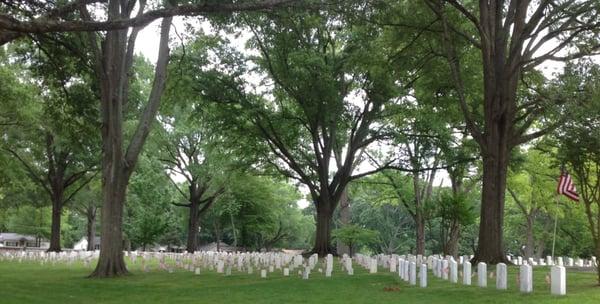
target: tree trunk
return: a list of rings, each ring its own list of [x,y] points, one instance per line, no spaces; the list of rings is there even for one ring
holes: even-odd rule
[[[416,230],[416,254],[425,255],[425,225],[423,213],[423,197],[421,196],[421,192],[420,177],[418,172],[413,172],[413,185],[415,204],[415,209],[414,218]]]
[[[446,255],[450,255],[456,258],[458,257],[458,243],[460,236],[460,225],[457,220],[454,220],[451,226],[448,238],[445,245],[444,246],[444,254]]]
[[[234,221],[234,218],[232,213],[230,213],[230,220],[232,228],[233,242],[233,246],[235,249],[236,252],[237,250],[237,245],[238,243],[236,229]]]
[[[57,197],[53,198],[52,207],[51,232],[50,242],[50,246],[47,252],[61,252],[61,246],[60,242],[61,236],[61,223],[62,207],[61,209],[62,196],[57,198]]]
[[[535,257],[539,259],[544,257],[545,245],[545,240],[541,239],[539,239],[537,243],[535,254]]]
[[[101,248],[98,263],[91,277],[113,277],[128,274],[123,256],[123,236],[122,232],[123,212],[126,196],[127,185],[157,112],[160,104],[160,98],[164,89],[166,78],[166,69],[169,58],[168,38],[172,17],[162,19],[157,63],[155,69],[154,80],[148,101],[142,113],[135,131],[126,150],[124,148],[124,136],[123,123],[124,107],[128,99],[128,85],[131,68],[134,44],[139,28],[132,29],[132,34],[128,37],[128,29],[107,32],[101,48],[94,50],[96,72],[100,85],[100,110],[102,121],[101,133],[102,137],[102,174],[103,202],[101,214]],[[108,21],[122,18],[127,12],[121,1],[111,0],[108,4]],[[98,46],[96,36],[91,36],[91,46]],[[90,19],[89,15],[83,17]]]
[[[526,223],[526,243],[524,253],[524,257],[527,259],[532,258],[534,254],[535,242],[533,232],[533,219],[529,216],[527,216]]]
[[[87,238],[88,242],[87,247],[87,251],[92,251],[96,249],[94,247],[95,243],[95,236],[96,232],[95,223],[96,217],[95,219],[95,214],[88,214],[87,217]]]
[[[321,257],[323,257],[330,253],[334,253],[333,249],[330,243],[331,235],[331,227],[333,211],[332,209],[331,202],[320,199],[317,203],[316,209],[317,211],[317,216],[315,244],[313,249],[313,253],[317,253]]]
[[[487,139],[489,143],[486,148],[487,152],[483,156],[483,175],[482,198],[478,245],[472,263],[484,262],[490,264],[505,263],[509,263],[504,253],[503,242],[503,228],[504,210],[508,157],[509,151],[505,136],[501,136],[502,132],[491,132]],[[489,129],[500,129],[501,127]]]
[[[416,254],[419,255],[424,255],[425,253],[425,226],[424,219],[421,209],[420,211],[420,206],[417,206],[416,215],[415,213],[416,235]]]
[[[221,236],[219,224],[215,221],[214,225],[215,238],[216,240],[217,252],[220,252],[220,248]]]
[[[112,277],[124,275],[129,273],[126,267],[123,254],[123,237],[122,228],[123,212],[126,194],[126,185],[124,174],[119,174],[117,170],[110,170],[113,166],[105,167],[104,173],[118,173],[116,174],[106,174],[104,177],[103,194],[104,200],[101,212],[101,247],[99,259],[95,271],[89,276],[94,277]],[[112,182],[107,181],[109,177]]]
[[[350,204],[348,199],[347,188],[342,192],[340,199],[340,222],[343,226],[347,225],[351,223],[351,213]],[[349,254],[350,250],[349,246],[340,241],[337,241],[337,255]]]
[[[600,285],[600,241],[598,240],[596,240],[596,254],[595,256],[597,257],[596,264],[597,275],[598,285]]]
[[[197,243],[199,223],[199,206],[198,202],[191,202],[189,208],[188,232],[186,250],[190,253],[194,253],[197,249]]]

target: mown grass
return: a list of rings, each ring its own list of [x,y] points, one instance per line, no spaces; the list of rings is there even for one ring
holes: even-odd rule
[[[429,288],[412,287],[399,279],[396,274],[381,270],[376,274],[370,274],[356,265],[354,277],[344,274],[337,264],[332,278],[327,278],[321,273],[314,271],[309,280],[302,280],[295,272],[289,277],[283,277],[280,270],[270,273],[268,279],[261,279],[257,270],[251,275],[234,271],[230,277],[204,270],[198,277],[192,272],[181,270],[170,273],[154,269],[147,273],[142,272],[139,264],[130,266],[131,276],[113,279],[93,279],[85,278],[92,270],[77,263],[70,266],[65,264],[47,265],[30,262],[0,261],[0,303],[145,303],[316,303],[428,303],[578,303],[600,303],[600,291],[593,273],[582,273],[567,270],[567,296],[559,297],[550,295],[549,287],[545,281],[548,268],[536,268],[534,272],[534,293],[522,295],[518,290],[516,279],[517,267],[509,267],[509,289],[505,291],[495,290],[495,280],[488,278],[488,288],[455,284],[435,278],[429,273]]]

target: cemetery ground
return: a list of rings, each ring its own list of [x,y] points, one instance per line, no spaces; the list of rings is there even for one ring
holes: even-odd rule
[[[600,291],[593,272],[579,272],[567,268],[567,296],[551,296],[545,278],[549,271],[548,267],[534,267],[534,290],[532,294],[519,293],[516,278],[518,267],[509,267],[508,291],[495,290],[494,280],[488,279],[488,288],[456,284],[434,277],[429,270],[428,288],[421,288],[400,280],[397,274],[380,268],[378,273],[370,274],[363,268],[357,266],[353,276],[347,275],[336,261],[332,277],[328,278],[322,273],[314,271],[308,280],[303,280],[296,272],[285,278],[279,269],[269,274],[267,279],[260,278],[260,270],[251,275],[234,271],[229,277],[214,271],[204,271],[199,275],[180,269],[169,273],[154,266],[148,273],[143,272],[139,264],[129,266],[132,276],[113,279],[95,279],[85,278],[93,270],[79,261],[70,265],[63,263],[41,265],[30,261],[0,261],[0,303],[146,303],[320,303],[429,303],[578,303],[600,303]]]

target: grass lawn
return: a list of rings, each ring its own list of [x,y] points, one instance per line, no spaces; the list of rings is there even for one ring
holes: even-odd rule
[[[205,270],[199,277],[188,271],[177,270],[173,273],[156,270],[146,273],[141,272],[139,264],[130,266],[133,275],[115,279],[91,279],[85,278],[92,270],[77,263],[71,266],[64,264],[42,266],[38,263],[0,261],[0,304],[17,303],[201,303],[371,303],[526,303],[600,303],[600,287],[596,287],[596,281],[593,273],[578,273],[567,270],[567,296],[561,297],[551,296],[545,278],[548,268],[535,268],[534,273],[534,293],[522,295],[518,290],[516,279],[517,267],[509,267],[509,289],[505,291],[495,291],[495,280],[488,279],[488,288],[458,285],[437,279],[429,272],[429,286],[425,289],[414,287],[400,281],[396,274],[381,270],[378,274],[369,274],[355,264],[355,276],[344,275],[336,264],[332,278],[325,278],[324,274],[314,271],[309,280],[302,280],[296,272],[290,277],[283,277],[280,270],[270,274],[268,279],[259,278],[260,269],[252,275],[234,272],[230,277]]]

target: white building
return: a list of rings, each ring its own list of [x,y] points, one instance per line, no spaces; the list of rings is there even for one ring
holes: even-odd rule
[[[0,247],[9,248],[31,248],[48,249],[50,246],[49,241],[45,239],[29,235],[25,235],[14,233],[6,232],[8,233],[0,233]]]
[[[87,238],[85,237],[84,237],[74,244],[73,249],[74,250],[84,251],[87,250],[88,242]],[[95,250],[99,250],[100,248],[100,240],[101,240],[99,236],[96,236],[94,240],[94,244],[93,249]]]

